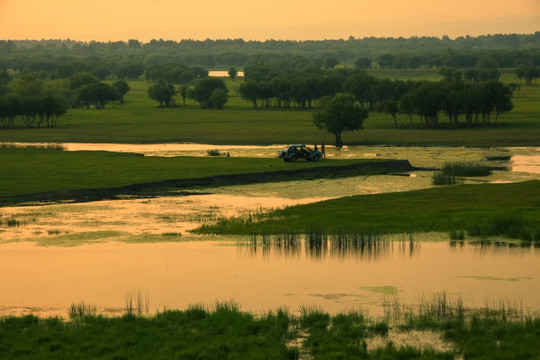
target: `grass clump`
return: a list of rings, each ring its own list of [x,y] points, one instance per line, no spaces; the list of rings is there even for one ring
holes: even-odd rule
[[[217,150],[208,150],[207,153],[208,156],[221,156],[221,153]]]
[[[72,320],[77,320],[84,319],[88,317],[93,317],[97,315],[97,307],[94,305],[87,304],[83,301],[79,302],[81,303],[75,304],[71,304],[70,308],[69,309],[69,319]]]
[[[462,176],[463,177],[478,177],[489,176],[492,172],[489,166],[479,164],[475,162],[455,162],[451,163],[445,163],[442,169],[442,172],[444,175],[456,177]]]
[[[452,175],[445,174],[444,172],[440,171],[438,172],[434,172],[432,176],[432,184],[435,185],[454,185],[463,183],[463,180]]]

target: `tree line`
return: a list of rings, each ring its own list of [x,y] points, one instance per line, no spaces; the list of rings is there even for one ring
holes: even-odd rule
[[[22,126],[27,128],[40,127],[56,127],[60,116],[65,114],[70,107],[81,107],[103,109],[111,101],[118,101],[123,102],[123,97],[131,89],[125,80],[119,80],[110,85],[104,83],[92,74],[86,73],[77,73],[66,79],[49,80],[40,78],[35,74],[28,74],[12,79],[7,71],[0,71],[0,128],[15,128],[17,118]]]
[[[327,67],[336,62],[350,64],[354,63],[361,68],[379,67],[396,69],[446,66],[460,68],[476,67],[484,58],[496,62],[500,68],[510,68],[522,65],[540,66],[540,31],[533,34],[503,34],[472,37],[468,36],[451,39],[447,37],[377,38],[356,38],[315,41],[292,41],[284,40],[248,41],[241,39],[206,40],[202,41],[188,40],[175,41],[159,39],[143,43],[137,40],[107,42],[60,40],[22,41],[0,40],[0,69],[12,69],[21,73],[36,73],[43,78],[66,78],[78,72],[90,72],[102,80],[109,78],[125,78],[136,79],[146,72],[151,73],[153,67],[173,63],[206,68],[218,66],[233,66],[242,67],[248,65],[261,56],[269,59],[286,60],[299,56],[310,59],[314,64]]]
[[[299,71],[291,67],[286,71],[280,71],[281,67],[272,67],[265,63],[245,68],[245,82],[240,84],[239,91],[241,97],[251,102],[254,108],[263,107],[291,107],[308,108],[317,107],[328,97],[332,97],[339,93],[351,93],[360,105],[372,111],[386,112],[392,116],[397,128],[397,114],[407,114],[411,120],[413,115],[419,115],[426,127],[438,127],[441,113],[447,115],[450,126],[482,124],[490,123],[493,115],[496,122],[500,113],[511,110],[513,106],[511,100],[513,88],[498,81],[500,74],[497,69],[489,68],[473,69],[465,74],[457,69],[444,67],[440,71],[443,78],[440,82],[426,81],[411,81],[380,79],[369,74],[365,70],[354,68],[330,69],[320,69],[308,66]],[[488,73],[484,78],[470,76],[471,73]]]

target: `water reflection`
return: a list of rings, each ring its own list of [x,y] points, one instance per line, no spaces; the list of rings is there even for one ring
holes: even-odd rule
[[[360,261],[378,261],[396,254],[413,257],[420,250],[420,244],[411,237],[407,240],[394,241],[391,237],[368,233],[362,234],[325,234],[317,232],[305,235],[287,234],[272,236],[267,235],[251,237],[250,241],[237,243],[240,247],[246,249],[251,256],[256,257],[260,253],[263,257],[268,259],[274,256],[289,258],[295,258],[304,257],[313,260],[323,261],[331,258],[338,259],[354,259]]]
[[[295,312],[301,305],[318,306],[331,313],[359,309],[382,315],[384,302],[389,293],[399,295],[402,304],[417,304],[419,296],[442,292],[463,297],[467,306],[482,306],[487,299],[517,299],[527,309],[538,311],[540,306],[540,279],[537,275],[540,253],[536,248],[494,246],[490,247],[466,244],[451,248],[447,242],[422,242],[418,249],[417,242],[390,238],[380,244],[368,242],[340,247],[337,242],[315,240],[310,246],[308,237],[257,238],[256,246],[236,246],[239,239],[224,246],[227,240],[218,237],[213,241],[141,244],[105,243],[66,248],[34,246],[28,243],[13,243],[0,245],[0,288],[0,315],[29,313],[66,316],[70,305],[82,301],[97,305],[100,312],[123,311],[126,292],[137,290],[150,294],[150,312],[164,308],[184,309],[193,304],[233,299],[242,304],[242,309],[258,313],[284,306]]]

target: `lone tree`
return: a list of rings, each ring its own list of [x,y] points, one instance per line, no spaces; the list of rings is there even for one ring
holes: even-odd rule
[[[229,74],[230,79],[234,81],[235,78],[238,74],[238,72],[235,67],[231,67],[228,71],[228,76]]]
[[[131,89],[127,82],[124,80],[118,80],[114,82],[112,86],[115,88],[119,95],[119,101],[124,104],[124,97]]]
[[[168,107],[174,105],[174,101],[173,97],[176,92],[174,85],[168,84],[165,80],[161,79],[153,85],[148,88],[148,94],[150,98],[159,102],[161,107]]]
[[[110,101],[119,100],[119,95],[116,89],[112,86],[104,83],[99,82],[82,86],[79,91],[79,98],[82,103],[88,108],[89,108],[91,104],[95,104],[96,109],[105,109],[106,104]]]
[[[199,102],[202,108],[204,109],[216,107],[211,98],[213,93],[216,89],[220,89],[224,90],[226,95],[227,90],[225,83],[222,79],[216,78],[205,78],[201,80],[196,84],[192,91],[190,95],[195,101]],[[222,107],[226,101],[221,104],[222,99],[218,100]]]
[[[318,128],[334,134],[336,138],[335,145],[339,147],[342,146],[341,133],[344,131],[355,131],[363,128],[363,122],[368,116],[368,110],[357,103],[353,95],[349,94],[339,93],[331,98],[327,97],[323,99],[321,107],[315,112],[313,121]]]

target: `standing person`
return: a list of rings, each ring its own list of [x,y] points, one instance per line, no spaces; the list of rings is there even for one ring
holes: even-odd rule
[[[321,145],[321,153],[324,159],[325,157],[326,159],[325,150],[325,145],[323,142]]]
[[[317,144],[314,144],[314,151],[318,151],[318,149]]]

